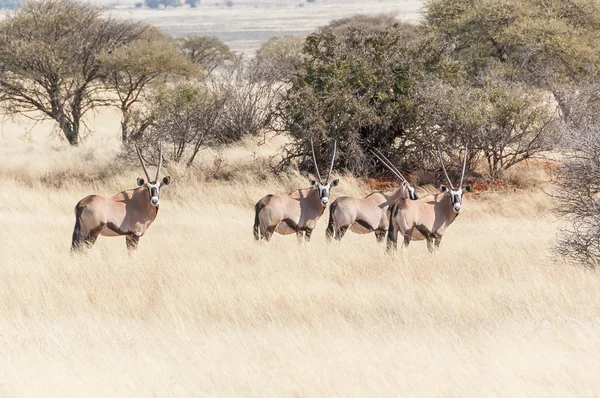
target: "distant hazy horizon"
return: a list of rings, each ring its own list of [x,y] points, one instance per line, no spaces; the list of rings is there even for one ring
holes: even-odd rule
[[[248,0],[235,1],[233,7],[226,7],[223,0],[203,1],[195,10],[186,6],[164,10],[138,9],[132,8],[135,1],[112,2],[100,0],[93,3],[117,7],[106,12],[120,18],[127,18],[143,21],[161,28],[164,32],[176,36],[192,34],[215,36],[227,43],[234,50],[252,56],[258,48],[271,37],[285,35],[308,35],[316,29],[327,24],[332,20],[346,17],[357,14],[365,14],[394,13],[400,21],[415,21],[419,18],[423,0],[382,0],[376,1],[342,0],[318,0],[314,3],[307,3],[303,0],[256,1]]]

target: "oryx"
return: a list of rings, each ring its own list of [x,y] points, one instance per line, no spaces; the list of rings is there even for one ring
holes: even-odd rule
[[[162,186],[169,185],[170,181],[170,176],[163,177],[162,181],[158,181],[162,163],[162,142],[160,142],[158,165],[155,179],[151,181],[149,174],[136,142],[135,148],[148,181],[137,177],[137,188],[121,192],[110,198],[97,195],[91,195],[84,198],[75,206],[76,221],[72,237],[71,251],[78,251],[86,247],[91,247],[99,235],[110,236],[126,236],[126,245],[130,252],[136,249],[140,238],[155,219],[158,213],[160,198],[160,190]]]
[[[313,142],[311,138],[312,155],[318,181],[310,180],[310,188],[300,189],[287,195],[268,195],[262,198],[255,206],[254,236],[256,240],[264,239],[268,242],[274,232],[284,235],[296,233],[299,238],[303,236],[309,242],[313,230],[329,202],[331,188],[338,185],[339,179],[329,181],[334,164],[337,144],[334,140],[332,157],[327,179],[323,182],[320,175],[315,154]]]
[[[462,186],[467,160],[467,147],[465,151],[462,170],[459,185],[454,187],[448,175],[444,165],[441,152],[438,147],[438,154],[441,165],[449,185],[450,189],[441,184],[440,189],[441,193],[428,195],[414,201],[399,199],[390,209],[390,220],[388,236],[388,249],[397,247],[397,241],[399,233],[404,237],[404,247],[408,246],[411,240],[427,240],[428,249],[432,252],[434,248],[438,248],[445,230],[452,224],[462,209],[462,203],[463,191]],[[465,192],[471,192],[471,185],[466,185]]]
[[[326,232],[328,238],[342,239],[348,229],[355,233],[362,234],[374,232],[378,243],[383,240],[388,230],[389,224],[389,207],[400,198],[409,198],[414,201],[418,198],[413,187],[402,175],[392,162],[381,153],[372,152],[375,157],[381,161],[400,181],[400,187],[393,192],[375,192],[363,198],[347,197],[341,197],[335,200],[330,207],[330,213],[328,226]]]

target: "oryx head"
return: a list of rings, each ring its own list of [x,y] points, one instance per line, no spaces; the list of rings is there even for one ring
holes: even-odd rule
[[[314,188],[318,189],[320,201],[323,206],[327,206],[329,202],[330,191],[332,187],[336,187],[339,183],[339,178],[329,182],[334,163],[336,153],[337,145],[337,140],[334,140],[334,144],[332,158],[329,170],[326,181],[324,183],[322,180],[319,172],[319,168],[316,159],[313,140],[311,137],[311,146],[313,159],[317,177],[318,181],[310,179],[310,186]]]
[[[414,188],[403,176],[391,161],[386,157],[378,150],[374,151],[371,150],[371,153],[376,157],[400,180],[401,186],[404,190],[404,196],[412,200],[417,200],[418,198]]]
[[[465,147],[465,151],[462,170],[459,184],[455,189],[449,177],[444,165],[441,151],[438,146],[438,154],[440,162],[450,188],[443,185],[440,186],[440,191],[449,194],[453,210],[458,215],[462,209],[463,186],[462,185],[466,167],[467,155],[467,147]],[[471,192],[472,188],[470,184],[465,187],[464,191]]]
[[[147,178],[147,182],[142,178],[137,178],[137,184],[139,187],[146,186],[149,194],[150,202],[153,206],[158,207],[160,200],[160,190],[162,186],[169,185],[170,181],[170,177],[168,176],[164,177],[161,181],[158,181],[163,159],[162,152],[162,139],[159,143],[159,157],[157,170],[155,179],[152,181],[148,172],[144,161],[138,146],[136,142],[134,145],[137,153],[143,168],[145,174]]]

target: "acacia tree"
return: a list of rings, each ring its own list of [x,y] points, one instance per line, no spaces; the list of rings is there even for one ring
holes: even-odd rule
[[[157,29],[149,27],[140,38],[127,45],[102,54],[101,61],[107,72],[107,76],[104,80],[107,88],[116,93],[118,98],[117,105],[122,113],[121,128],[122,141],[126,142],[132,133],[130,123],[134,106],[138,104],[150,86],[171,77],[184,76],[191,76],[197,72],[197,67],[179,52],[176,45]]]
[[[215,37],[192,35],[188,35],[179,40],[181,52],[192,62],[202,66],[208,73],[212,72],[218,67],[223,65],[226,61],[230,61],[234,59],[234,54],[224,42]]]
[[[33,118],[55,120],[70,145],[78,145],[84,115],[95,107],[108,104],[101,81],[107,74],[101,66],[99,54],[114,50],[135,40],[145,31],[145,27],[137,23],[102,17],[99,9],[92,6],[63,0],[49,0],[44,2],[29,1],[20,10],[9,13],[0,22],[0,86],[4,106],[9,113],[26,115]]]
[[[452,56],[463,64],[465,70],[471,78],[476,78],[495,70],[500,71],[509,80],[517,80],[542,89],[551,91],[562,108],[564,114],[568,117],[568,108],[565,104],[564,89],[588,80],[592,76],[597,76],[600,69],[600,48],[597,44],[597,38],[600,33],[600,3],[594,0],[527,0],[523,1],[503,0],[429,0],[425,7],[425,27],[437,36]]]

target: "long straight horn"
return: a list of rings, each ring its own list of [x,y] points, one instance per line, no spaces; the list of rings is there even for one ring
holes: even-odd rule
[[[454,190],[454,187],[449,177],[447,172],[442,158],[442,154],[440,149],[438,145],[438,154],[441,165],[451,189]]]
[[[378,158],[394,175],[402,181],[408,183],[408,181],[403,176],[401,173],[389,159],[378,150],[375,152],[372,150],[370,150],[372,154]]]
[[[159,144],[159,159],[158,164],[155,181],[158,181],[159,176],[162,164],[163,158],[162,153],[163,155],[162,146],[162,139],[160,139]]]
[[[328,174],[326,182],[326,184],[330,182],[329,181],[334,164],[336,154],[337,146],[337,139],[334,140],[334,141],[332,158]]]
[[[137,154],[139,158],[148,182],[150,182],[150,178],[145,164],[137,143],[136,141],[134,144]]]
[[[314,143],[312,137],[311,139],[311,143],[312,155],[315,168],[317,177],[319,181],[319,183],[322,183],[321,177],[319,172],[319,168],[317,162],[314,147]]]
[[[463,166],[460,180],[459,189],[461,189],[462,188],[463,180],[466,168],[467,158],[467,154],[468,148],[469,147],[465,146],[465,151],[464,155]]]

